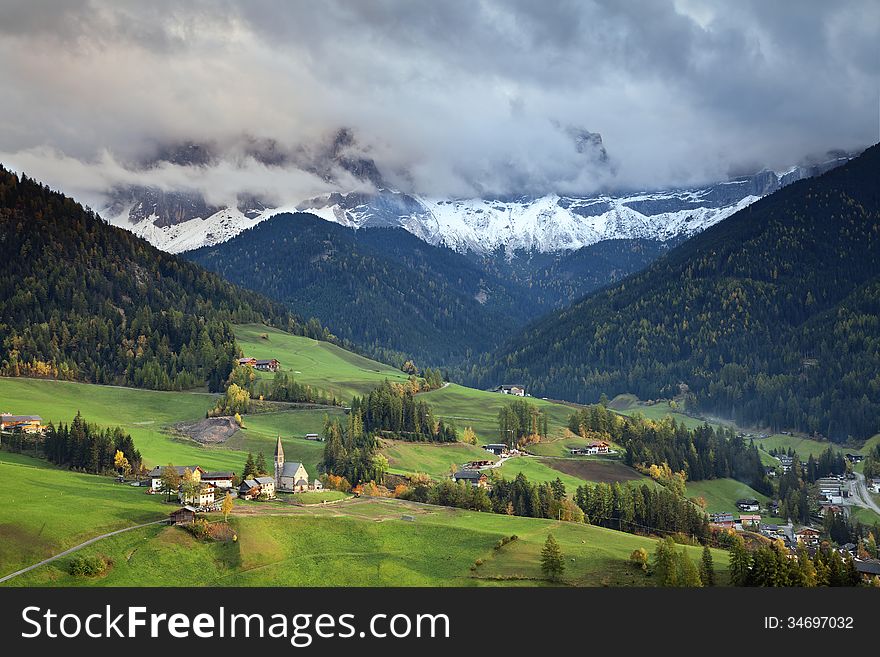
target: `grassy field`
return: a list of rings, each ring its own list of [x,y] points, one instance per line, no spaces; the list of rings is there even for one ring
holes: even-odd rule
[[[453,423],[460,431],[469,426],[473,428],[477,435],[480,444],[499,442],[498,415],[501,408],[515,399],[507,395],[464,387],[456,384],[452,384],[440,389],[421,394],[420,398],[430,404],[436,416]],[[575,443],[578,439],[567,428],[568,419],[575,409],[569,406],[534,398],[525,398],[531,403],[537,406],[548,415],[548,428],[551,439],[567,437],[572,438]]]
[[[42,460],[0,450],[0,478],[6,483],[3,503],[0,507],[0,574],[6,574],[50,556],[99,534],[162,518],[173,508],[162,503],[160,496],[147,496],[144,489],[115,483],[111,478],[69,472],[54,467]]]
[[[460,466],[464,463],[475,460],[497,460],[495,456],[482,448],[461,443],[442,444],[411,443],[400,441],[385,440],[381,451],[388,459],[391,472],[402,474],[423,472],[433,477],[438,478],[448,476],[452,465]]]
[[[325,413],[342,414],[341,409],[319,410],[294,410],[245,416],[246,429],[238,432],[222,446],[206,446],[176,435],[171,430],[176,423],[201,419],[214,402],[214,396],[197,392],[164,392],[56,381],[18,378],[0,378],[0,397],[4,411],[20,414],[38,414],[46,421],[70,423],[78,410],[90,422],[109,427],[119,426],[131,434],[148,467],[170,463],[181,464],[197,464],[207,469],[229,469],[240,473],[244,463],[246,451],[263,452],[270,462],[278,435],[283,437],[286,459],[303,461],[312,475],[323,448],[323,444],[291,437],[320,431]]]
[[[669,401],[662,401],[650,405],[642,403],[631,402],[627,404],[612,404],[612,408],[621,414],[631,417],[636,415],[640,415],[647,419],[658,421],[668,417],[673,417],[679,424],[683,424],[689,428],[695,428],[703,425],[704,421],[691,417],[680,412],[671,406]],[[708,424],[718,426],[718,422],[711,422]]]
[[[731,479],[716,479],[687,482],[686,497],[703,497],[708,505],[706,510],[711,513],[726,512],[739,513],[736,504],[737,500],[745,498],[757,499],[763,505],[768,502],[768,498],[741,482]]]
[[[609,459],[551,459],[528,457],[515,457],[507,460],[500,468],[494,471],[508,479],[514,478],[517,474],[522,473],[532,482],[554,481],[557,477],[565,484],[568,495],[573,495],[577,487],[587,483],[603,482],[608,483],[616,481],[623,483],[629,481],[645,482],[650,481],[634,470],[617,461]]]
[[[755,443],[759,448],[768,453],[773,449],[786,451],[790,448],[794,449],[795,453],[803,460],[807,460],[811,454],[816,458],[830,446],[838,450],[842,447],[829,442],[819,441],[809,438],[789,435],[773,434],[766,438],[755,438]]]
[[[160,527],[139,530],[84,548],[82,554],[101,554],[114,562],[107,575],[94,579],[74,578],[67,574],[68,559],[59,560],[9,582],[13,585],[184,586],[404,586],[544,585],[540,570],[540,550],[548,533],[554,533],[566,558],[565,583],[583,586],[618,585],[653,585],[653,580],[626,563],[632,551],[642,546],[653,554],[655,540],[590,526],[409,504],[395,500],[351,500],[327,507],[293,507],[276,515],[233,515],[230,521],[237,532],[238,542],[200,543],[180,528]],[[715,565],[720,581],[727,582],[728,555],[722,551],[713,551]],[[500,538],[516,534],[519,538],[496,551],[495,546]],[[696,562],[700,557],[700,548],[686,548]]]
[[[392,367],[352,353],[329,343],[291,335],[275,329],[260,325],[239,325],[234,327],[236,338],[246,356],[260,359],[277,358],[281,364],[281,371],[287,372],[297,381],[331,393],[345,403],[349,402],[353,396],[366,394],[382,383],[385,379],[403,381],[408,378],[406,374]],[[270,378],[275,375],[269,373],[257,373],[263,377]],[[265,334],[269,339],[260,337]]]

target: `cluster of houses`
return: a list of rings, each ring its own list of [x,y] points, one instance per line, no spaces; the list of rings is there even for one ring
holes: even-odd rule
[[[276,359],[258,359],[250,357],[245,357],[243,358],[239,358],[237,362],[239,366],[248,367],[252,367],[260,371],[277,372],[280,367],[280,362]]]
[[[274,476],[261,476],[242,480],[238,487],[234,486],[235,473],[230,471],[209,472],[197,465],[185,466],[172,466],[181,479],[188,470],[191,474],[192,485],[181,483],[177,493],[178,501],[185,507],[198,511],[218,510],[227,492],[236,497],[247,500],[259,499],[263,500],[274,499],[277,492],[295,493],[322,490],[323,486],[319,478],[309,483],[309,476],[302,462],[286,461],[280,436],[276,445],[274,456]],[[156,466],[149,474],[150,493],[163,492],[162,474],[167,466]]]
[[[45,426],[41,417],[36,415],[15,415],[5,412],[0,414],[0,431],[12,432],[13,431],[22,431],[26,433],[41,433],[45,431]]]

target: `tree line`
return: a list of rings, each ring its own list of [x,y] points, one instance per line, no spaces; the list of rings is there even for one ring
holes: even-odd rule
[[[119,427],[113,429],[105,428],[86,422],[79,411],[70,424],[59,424],[57,428],[51,423],[47,427],[43,443],[43,451],[46,459],[59,466],[65,466],[73,470],[95,474],[103,474],[116,471],[122,474],[141,471],[143,464],[141,454],[135,447],[132,437]],[[122,458],[117,457],[120,452]]]
[[[653,465],[661,466],[666,463],[673,472],[683,471],[688,479],[693,481],[718,478],[734,478],[765,494],[772,494],[772,485],[767,477],[756,446],[728,428],[715,428],[705,424],[691,429],[670,417],[655,421],[638,416],[630,418],[618,414],[599,403],[580,409],[570,416],[568,426],[571,431],[585,437],[594,437],[617,443],[626,449],[625,461],[628,465],[645,469]]]
[[[0,367],[3,376],[31,376],[167,390],[187,389],[207,384],[212,391],[222,390],[239,352],[232,329],[232,323],[265,322],[292,333],[331,341],[335,338],[316,321],[303,322],[281,305],[232,284],[179,257],[162,252],[127,231],[107,224],[91,210],[23,175],[18,176],[0,167],[0,233],[3,237],[4,256],[0,261]]]

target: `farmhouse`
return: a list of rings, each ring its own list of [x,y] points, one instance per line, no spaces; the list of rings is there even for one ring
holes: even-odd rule
[[[523,397],[525,396],[525,388],[523,385],[519,385],[503,384],[494,390],[503,394],[508,394]]]
[[[206,472],[201,475],[201,481],[207,483],[211,484],[218,488],[227,490],[233,488],[233,480],[235,473],[231,471],[221,471],[217,472]]]
[[[257,370],[275,372],[280,368],[280,362],[276,359],[258,359],[250,357],[246,357],[237,359],[237,364],[241,366],[253,367]]]
[[[156,466],[150,471],[149,475],[151,488],[155,491],[160,491],[162,487],[161,477],[163,472],[167,466]],[[202,468],[196,465],[189,466],[171,466],[176,471],[178,476],[182,477],[187,468],[192,472],[196,481],[201,481],[201,477],[205,472]]]
[[[494,444],[487,444],[482,448],[498,456],[508,453],[508,445],[501,443]]]
[[[264,371],[275,372],[279,370],[280,364],[279,360],[272,358],[274,359],[260,359],[256,360],[255,367],[257,370]]]
[[[846,458],[852,463],[857,463],[861,462],[864,458],[864,456],[860,454],[851,453],[847,453]]]
[[[783,473],[789,472],[794,462],[794,458],[790,456],[784,455],[780,455],[776,457],[780,462],[782,469]]]
[[[321,441],[322,439],[320,435],[316,433],[308,433],[304,436],[306,440],[317,441]]]
[[[606,441],[593,441],[582,447],[570,448],[570,455],[588,455],[607,454],[611,453],[610,446]]]
[[[453,478],[456,483],[464,481],[475,487],[487,488],[488,484],[488,479],[484,473],[476,470],[460,470],[453,475]]]
[[[7,431],[12,431],[19,430],[28,433],[42,433],[45,428],[41,417],[34,415],[13,415],[8,413],[0,414],[0,430]]]
[[[741,499],[736,502],[737,508],[741,511],[751,512],[752,511],[759,511],[759,501],[755,499]]]
[[[276,490],[284,492],[301,492],[309,490],[308,474],[302,463],[298,462],[285,462],[283,447],[279,435],[274,453],[275,467],[274,477]]]

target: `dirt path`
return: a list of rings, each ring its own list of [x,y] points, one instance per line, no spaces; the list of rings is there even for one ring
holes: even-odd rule
[[[4,576],[0,578],[0,583],[5,582],[15,577],[28,572],[66,556],[105,538],[149,526],[167,523],[168,519],[164,519],[133,526],[110,532],[94,537],[78,545],[68,549],[58,554],[43,560],[37,563]]]

